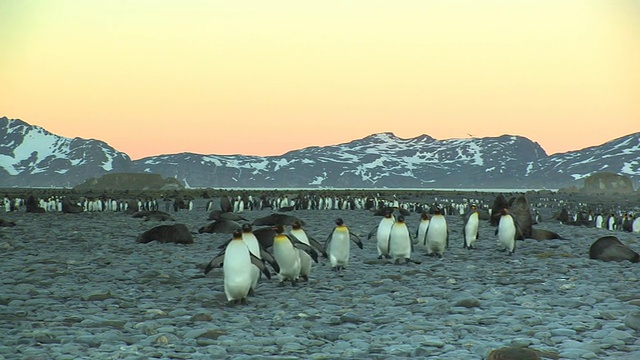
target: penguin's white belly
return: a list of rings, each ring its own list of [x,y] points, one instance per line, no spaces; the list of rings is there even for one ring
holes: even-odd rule
[[[385,255],[389,254],[389,238],[391,229],[393,225],[393,220],[388,221],[381,221],[378,227],[376,235],[377,243],[378,255]]]
[[[330,252],[329,256],[332,267],[339,266],[346,266],[348,262],[349,258],[350,250],[349,235],[347,232],[343,232],[335,231],[332,237],[330,248]]]
[[[513,252],[515,245],[515,241],[516,229],[512,219],[506,219],[502,217],[499,223],[498,232],[498,240],[501,247],[510,251]]]
[[[442,219],[433,218],[430,222],[429,228],[426,235],[427,248],[429,253],[443,254],[446,246],[447,231],[446,224]]]
[[[309,254],[302,250],[298,249],[300,260],[300,275],[307,276],[307,278],[310,274],[313,260]]]
[[[477,216],[472,215],[465,226],[465,242],[467,246],[471,246],[475,243],[477,236],[479,226],[479,222]]]
[[[223,267],[224,277],[224,289],[228,300],[240,300],[246,297],[252,284],[252,270],[257,267],[251,264],[249,251],[242,241],[238,246],[228,247],[226,251]]]
[[[417,242],[423,246],[426,246],[426,236],[427,230],[429,226],[430,221],[428,220],[421,220],[420,225],[419,223],[417,238]]]
[[[389,253],[394,260],[399,259],[406,259],[410,258],[411,254],[411,240],[408,232],[406,227],[398,227],[396,230],[395,226],[390,235],[391,236]]]
[[[297,249],[289,244],[285,244],[282,246],[274,246],[274,257],[280,268],[280,271],[278,275],[281,281],[286,279],[291,280],[295,280],[299,277],[301,268],[300,257]]]

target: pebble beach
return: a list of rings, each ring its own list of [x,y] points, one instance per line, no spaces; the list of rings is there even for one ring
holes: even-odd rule
[[[364,244],[363,250],[352,244],[350,263],[346,270],[337,274],[323,257],[313,268],[309,281],[280,287],[276,276],[261,279],[255,295],[248,298],[248,305],[229,305],[224,294],[222,269],[215,269],[205,276],[203,268],[219,251],[218,246],[230,238],[229,234],[198,233],[198,229],[209,222],[204,200],[198,200],[193,210],[170,211],[175,222],[145,221],[122,212],[84,212],[79,214],[10,212],[2,215],[2,219],[15,222],[17,226],[0,228],[0,359],[396,359],[407,358],[442,359],[485,359],[492,350],[509,346],[535,348],[543,359],[640,359],[640,266],[627,262],[605,262],[588,259],[589,246],[601,236],[614,235],[635,251],[640,251],[640,234],[561,224],[544,214],[542,222],[534,227],[555,231],[565,239],[519,241],[513,257],[498,251],[494,229],[482,220],[476,249],[462,249],[462,217],[455,215],[447,216],[451,244],[441,259],[430,257],[417,245],[411,259],[421,262],[398,265],[378,257],[374,238],[366,237],[381,219],[367,210],[295,210],[287,213],[303,219],[307,233],[323,244],[339,216]],[[194,244],[136,243],[136,237],[156,225],[184,223],[193,234]],[[243,216],[251,220],[274,213],[269,209],[243,212]],[[412,232],[418,227],[419,215],[414,213],[405,219]]]

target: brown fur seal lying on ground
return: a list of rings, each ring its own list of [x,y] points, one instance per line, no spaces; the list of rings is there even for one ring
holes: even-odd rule
[[[64,197],[61,202],[62,208],[62,212],[65,213],[81,213],[84,211],[83,207],[73,202],[68,198]]]
[[[152,241],[157,241],[163,243],[170,243],[168,242],[183,244],[190,244],[194,242],[192,235],[184,224],[176,224],[172,225],[160,225],[146,231],[137,237],[137,243],[148,243]]]
[[[165,212],[155,210],[157,211],[138,211],[133,214],[132,215],[133,218],[142,218],[146,221],[152,220],[155,221],[175,221],[175,219]]]
[[[589,250],[589,255],[590,259],[593,259],[605,261],[623,261],[627,260],[634,263],[640,262],[640,255],[625,245],[620,240],[613,236],[606,236],[598,239],[592,244]]]
[[[14,222],[5,220],[0,218],[0,227],[11,227],[16,226],[16,223]]]
[[[260,218],[254,220],[250,225],[257,226],[267,226],[286,225],[291,226],[298,221],[302,225],[306,224],[304,221],[294,216],[285,214],[274,213],[270,215]]]
[[[218,219],[198,229],[198,233],[224,233],[231,234],[235,231],[241,230],[241,225],[235,221],[222,219]]]

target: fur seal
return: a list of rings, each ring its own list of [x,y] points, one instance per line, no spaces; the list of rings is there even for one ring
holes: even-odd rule
[[[184,224],[176,224],[172,225],[160,225],[146,231],[137,237],[137,243],[148,243],[155,240],[164,243],[169,243],[169,242],[181,244],[190,244],[194,242],[192,235]]]
[[[531,234],[530,238],[537,240],[543,240],[560,239],[564,239],[563,237],[556,233],[552,231],[541,229],[533,228],[533,226],[531,230]]]
[[[0,227],[11,227],[16,226],[16,223],[14,222],[5,220],[0,218]]]
[[[508,208],[509,204],[506,198],[503,194],[499,194],[494,201],[491,209],[490,226],[497,226],[502,215],[502,209]]]
[[[590,259],[593,259],[605,261],[623,261],[627,260],[634,263],[640,262],[640,255],[625,245],[617,238],[613,236],[606,236],[598,239],[592,244],[589,250],[589,255]]]
[[[146,221],[152,220],[157,221],[175,221],[175,219],[171,217],[172,216],[167,213],[162,211],[157,210],[153,211],[141,210],[143,211],[138,211],[133,214],[132,215],[133,218],[142,218]]]
[[[62,212],[65,213],[81,213],[84,211],[83,207],[77,204],[72,202],[69,198],[65,197],[66,198],[63,198],[61,202],[62,208]]]
[[[25,204],[26,208],[26,212],[31,213],[45,213],[46,211],[44,208],[40,207],[38,202],[34,195],[32,193],[27,199]]]
[[[237,222],[230,220],[220,219],[212,222],[205,226],[201,227],[198,231],[200,233],[221,233],[232,234],[233,232],[241,230],[241,225]]]
[[[531,349],[519,347],[503,347],[505,348],[496,349],[490,352],[486,359],[489,360],[512,360],[516,359],[521,360],[542,360],[541,354],[537,351]]]
[[[269,226],[286,225],[291,226],[298,221],[302,226],[306,225],[304,221],[294,216],[285,214],[275,213],[270,215],[260,218],[254,220],[251,224],[254,226]]]
[[[525,195],[523,193],[517,197],[512,197],[509,201],[509,214],[514,217],[515,221],[517,222],[520,229],[520,233],[517,239],[520,240],[531,237],[533,219],[532,218],[528,201]]]

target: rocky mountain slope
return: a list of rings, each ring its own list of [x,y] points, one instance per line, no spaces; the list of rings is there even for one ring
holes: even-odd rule
[[[133,161],[125,154],[98,140],[70,139],[52,134],[40,127],[4,117],[0,119],[0,186],[35,186],[68,187],[107,173],[129,172],[154,173],[180,180],[188,187],[223,188],[227,187],[308,188],[518,188],[526,189],[537,188],[553,189],[570,186],[582,187],[584,178],[594,173],[604,171],[616,173],[629,177],[636,185],[640,179],[640,132],[589,148],[550,156],[536,143],[524,137],[508,135],[493,137],[438,140],[426,135],[404,140],[391,133],[375,134],[343,144],[294,150],[279,156],[207,155],[187,153],[154,156]]]

